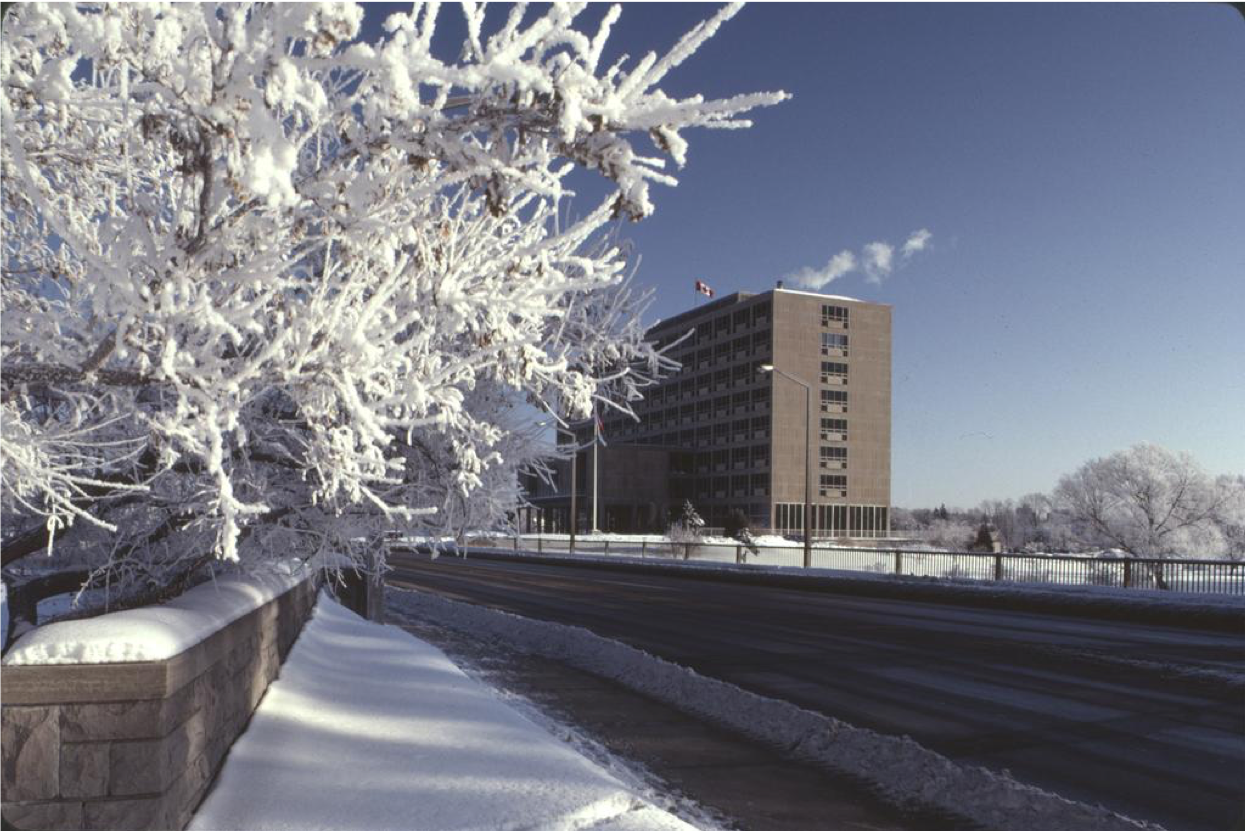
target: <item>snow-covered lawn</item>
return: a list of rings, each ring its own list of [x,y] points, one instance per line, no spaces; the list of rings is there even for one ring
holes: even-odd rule
[[[803,543],[770,534],[755,538],[760,552],[754,555],[730,537],[705,536],[687,546],[659,534],[577,534],[574,553],[578,556],[596,554],[639,557],[652,560],[684,560],[700,562],[735,563],[739,557],[746,566],[803,568]],[[1106,551],[1067,559],[1068,555],[1037,554],[1002,558],[1002,584],[1042,584],[1068,586],[1122,586],[1124,553]],[[991,554],[976,554],[925,547],[904,547],[898,562],[900,576],[995,583],[995,557]],[[1245,565],[1183,563],[1177,559],[1166,564],[1165,576],[1172,591],[1245,596]],[[813,568],[876,574],[896,574],[897,565],[894,548],[832,546],[829,542],[815,542],[811,554]],[[519,536],[519,550],[570,553],[569,535],[549,533]],[[514,550],[515,537],[480,535],[499,548]],[[1133,569],[1134,582],[1146,579],[1146,571],[1136,564]]]
[[[440,651],[402,630],[363,621],[322,593],[313,615],[241,738],[232,748],[216,784],[191,823],[191,831],[290,829],[301,831],[355,831],[408,828],[436,831],[443,829],[592,829],[599,831],[674,831],[690,827],[505,704],[497,692],[468,677]]]
[[[803,569],[752,563],[738,565],[732,560],[689,560],[616,554],[583,553],[547,552],[540,554],[532,550],[472,546],[472,550],[499,557],[539,557],[554,562],[572,564],[595,561],[693,572],[733,572],[744,575],[754,575],[757,583],[772,577],[785,581],[848,581],[912,587],[920,591],[936,589],[949,600],[953,595],[962,599],[991,597],[1001,600],[1038,602],[1063,607],[1102,606],[1105,602],[1119,607],[1173,610],[1195,614],[1245,613],[1245,595],[1186,593],[1148,589],[1129,589],[1107,586],[1030,582],[1003,582],[950,578],[936,580],[906,574],[901,576],[887,573],[828,568]]]

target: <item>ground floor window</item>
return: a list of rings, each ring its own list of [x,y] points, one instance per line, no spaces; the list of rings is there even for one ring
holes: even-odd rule
[[[887,506],[870,506],[835,504],[813,504],[811,508],[810,518],[814,535],[820,537],[882,538],[889,535],[889,514]],[[774,530],[779,533],[803,534],[803,503],[776,503],[774,510]]]

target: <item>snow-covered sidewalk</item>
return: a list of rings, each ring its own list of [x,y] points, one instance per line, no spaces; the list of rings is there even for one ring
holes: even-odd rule
[[[646,801],[643,796],[505,704],[494,690],[468,677],[439,650],[400,629],[365,622],[322,593],[314,613],[246,730],[231,750],[215,786],[189,826],[194,831],[422,829],[432,831],[455,829],[593,829],[597,831],[671,831],[692,827]]]

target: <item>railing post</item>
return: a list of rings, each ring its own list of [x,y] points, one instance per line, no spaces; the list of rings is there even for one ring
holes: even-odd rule
[[[736,545],[735,550],[735,558],[736,564],[742,564],[743,561],[742,556],[742,545]]]
[[[519,546],[519,535],[516,534],[513,540],[513,545],[514,551],[518,552]]]
[[[902,552],[896,549],[894,552],[895,574],[898,575],[902,575]]]
[[[1001,581],[1003,572],[1002,559],[1002,555],[996,553],[994,557],[994,581]]]
[[[608,554],[609,552],[609,541],[608,539],[604,541],[604,552],[602,553]]]
[[[1123,585],[1126,589],[1132,586],[1132,562],[1126,559],[1123,563]]]
[[[537,535],[537,541],[538,553],[543,553],[543,537]]]
[[[647,540],[642,538],[641,545],[641,550],[642,558],[646,557]]]
[[[691,543],[684,543],[684,556],[683,558],[685,561],[690,560],[690,549]]]

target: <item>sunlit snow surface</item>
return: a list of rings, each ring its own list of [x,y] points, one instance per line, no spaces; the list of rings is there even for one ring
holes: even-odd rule
[[[866,782],[896,804],[913,804],[945,810],[998,831],[1161,831],[1160,826],[1120,815],[1102,807],[1078,803],[980,767],[958,763],[929,750],[909,738],[884,735],[710,678],[622,643],[599,636],[583,628],[532,619],[423,592],[390,589],[390,609],[502,643],[517,650],[560,661],[605,678],[723,726]]]
[[[40,626],[21,637],[4,657],[3,665],[124,663],[168,659],[195,645],[214,632],[283,593],[308,576],[297,568],[285,568],[260,575],[225,575],[204,583],[165,604],[111,613],[95,617]]]
[[[216,785],[191,823],[191,831],[286,829],[304,831],[369,831],[373,829],[591,829],[617,831],[673,831],[692,827],[648,803],[621,782],[506,705],[493,690],[469,678],[440,651],[400,629],[365,622],[322,594],[314,613],[246,731],[232,749]]]

